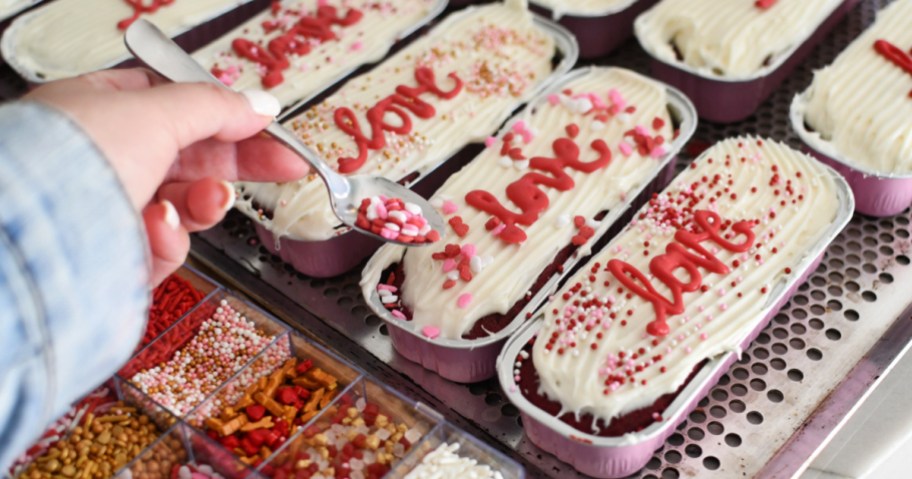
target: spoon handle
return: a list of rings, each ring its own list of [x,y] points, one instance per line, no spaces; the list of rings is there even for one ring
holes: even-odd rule
[[[224,88],[224,85],[220,82],[154,25],[143,18],[139,18],[131,24],[125,33],[125,44],[134,56],[150,68],[166,78],[176,83],[189,82],[196,82],[212,83]],[[337,198],[347,196],[350,191],[350,185],[346,178],[336,172],[312,150],[295,135],[274,121],[264,129],[269,134],[301,156],[325,181],[331,195]]]

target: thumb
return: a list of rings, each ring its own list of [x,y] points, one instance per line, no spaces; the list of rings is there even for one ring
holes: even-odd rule
[[[153,106],[158,116],[152,124],[165,125],[178,150],[185,148],[201,140],[212,138],[228,142],[235,142],[252,136],[267,126],[281,110],[280,102],[269,93],[259,90],[248,90],[238,93],[215,84],[197,83],[183,83],[181,84],[168,84],[144,90],[134,91],[142,104]]]

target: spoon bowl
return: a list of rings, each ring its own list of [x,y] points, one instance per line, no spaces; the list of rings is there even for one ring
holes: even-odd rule
[[[423,197],[403,186],[384,177],[363,175],[344,176],[335,171],[318,154],[305,144],[293,133],[278,123],[274,121],[263,130],[295,152],[322,178],[327,188],[332,209],[341,222],[356,231],[382,240],[407,246],[419,246],[429,244],[442,235],[444,228],[443,218]],[[227,88],[207,71],[153,24],[141,18],[130,24],[125,33],[125,44],[132,54],[149,68],[173,82],[211,83]],[[372,223],[374,214],[362,208],[363,201],[374,202],[379,200],[400,199],[412,211],[424,218],[429,228],[424,228],[426,232],[433,231],[437,233],[407,236]],[[428,241],[415,241],[416,236]]]

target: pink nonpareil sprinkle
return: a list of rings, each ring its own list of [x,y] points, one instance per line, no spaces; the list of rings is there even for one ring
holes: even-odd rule
[[[425,326],[422,330],[422,334],[426,337],[430,339],[436,339],[440,334],[440,328],[433,326]]]
[[[457,302],[457,306],[461,309],[465,309],[471,302],[473,297],[471,293],[463,293],[458,297]]]
[[[362,42],[363,41],[358,40],[351,45],[351,50],[356,52],[362,50],[364,46]]]
[[[559,104],[560,102],[560,97],[556,94],[551,94],[549,95],[548,95],[547,99],[550,105],[554,106]]]

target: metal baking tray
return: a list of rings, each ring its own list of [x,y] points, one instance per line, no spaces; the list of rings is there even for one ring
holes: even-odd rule
[[[892,218],[879,219],[857,215],[826,251],[822,262],[742,356],[635,478],[794,476],[800,474],[878,381],[912,337],[912,322],[902,320],[911,314],[912,299],[901,285],[912,281],[910,227],[912,212],[908,210]],[[521,461],[531,477],[584,478],[551,455],[540,451],[523,437],[518,410],[506,401],[495,380],[465,386],[451,383],[394,354],[385,325],[365,305],[358,286],[359,271],[322,281],[298,275],[258,244],[250,222],[234,213],[221,226],[200,235],[193,242],[194,257],[257,299],[298,328],[304,329],[399,389],[437,408],[442,414]],[[874,17],[887,0],[868,0],[856,7],[783,85],[747,120],[726,126],[702,122],[688,151],[694,157],[700,148],[724,137],[748,133],[772,136],[800,149],[801,143],[789,127],[788,116],[790,99],[810,83],[812,70],[828,64]],[[631,40],[616,53],[596,62],[648,72],[648,56]]]

